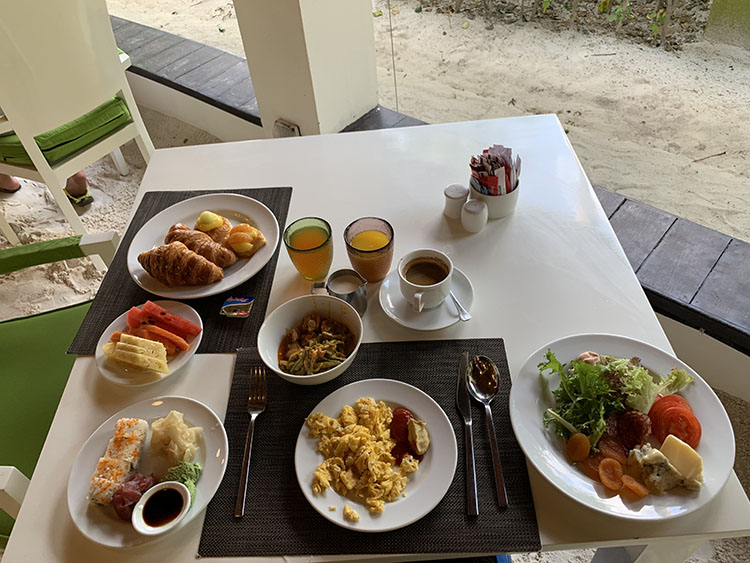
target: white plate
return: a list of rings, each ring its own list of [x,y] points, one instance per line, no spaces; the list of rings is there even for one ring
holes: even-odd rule
[[[510,415],[516,437],[527,458],[553,485],[575,500],[593,509],[612,516],[641,521],[665,520],[693,512],[707,503],[721,490],[731,473],[735,454],[733,431],[728,417],[719,399],[700,376],[680,360],[665,352],[646,343],[621,336],[601,334],[583,334],[563,338],[542,347],[528,358],[514,379],[510,395]],[[602,354],[625,358],[640,357],[644,366],[663,376],[675,367],[684,369],[696,380],[679,393],[687,399],[702,426],[702,437],[697,449],[703,459],[705,482],[699,492],[692,492],[676,489],[662,496],[650,495],[637,502],[626,502],[618,495],[613,495],[601,484],[593,481],[565,458],[564,441],[553,433],[551,426],[545,431],[542,422],[543,411],[556,404],[550,390],[559,386],[558,375],[541,377],[537,365],[544,360],[547,349],[551,350],[560,362],[567,364],[581,353],[589,350]],[[544,388],[546,381],[550,382],[549,390]]]
[[[143,386],[155,383],[175,374],[192,358],[201,342],[203,332],[188,340],[190,347],[185,351],[178,351],[168,362],[170,374],[160,374],[153,372],[144,372],[128,368],[108,360],[103,351],[104,344],[109,341],[112,334],[117,331],[124,331],[128,329],[126,311],[111,323],[101,336],[97,344],[95,357],[99,370],[104,377],[115,384],[126,386]],[[169,312],[179,316],[203,328],[202,320],[197,312],[191,307],[183,303],[172,301],[159,300],[153,302]]]
[[[173,532],[155,536],[145,536],[137,533],[130,522],[121,520],[117,517],[112,506],[102,506],[89,503],[87,497],[89,484],[98,460],[104,453],[113,434],[115,421],[124,417],[136,417],[151,422],[166,415],[172,410],[183,412],[185,422],[190,426],[200,426],[203,430],[203,442],[194,459],[204,467],[197,484],[195,501],[187,516],[173,529],[179,529],[202,512],[217,490],[223,477],[228,456],[228,441],[223,425],[215,413],[204,404],[186,397],[165,396],[141,401],[123,409],[104,422],[87,440],[76,457],[68,482],[67,495],[69,513],[80,532],[96,543],[110,547],[127,548],[154,541]],[[151,432],[149,428],[138,472],[145,473],[156,471],[162,473],[168,466],[168,462],[160,455],[150,455]]]
[[[457,308],[449,298],[437,307],[419,313],[414,311],[401,293],[399,282],[398,271],[394,269],[386,276],[381,285],[379,293],[379,302],[385,313],[398,324],[414,330],[429,331],[442,329],[452,326],[460,320]],[[454,267],[451,289],[466,310],[470,311],[473,301],[474,293],[472,284],[466,274]]]
[[[441,407],[429,396],[415,387],[398,381],[386,379],[369,379],[347,385],[330,394],[314,408],[310,414],[321,412],[332,417],[338,417],[343,405],[352,405],[361,397],[371,397],[378,401],[384,401],[390,408],[405,407],[418,418],[426,422],[431,441],[430,447],[416,472],[409,475],[409,481],[404,491],[406,496],[385,505],[384,513],[372,516],[361,502],[342,497],[330,487],[322,495],[312,495],[313,472],[324,459],[317,449],[317,439],[309,437],[309,430],[304,424],[298,437],[295,452],[295,465],[298,482],[304,495],[313,507],[325,518],[341,527],[364,532],[385,532],[406,526],[422,518],[438,504],[449,488],[455,472],[457,456],[457,447],[452,425]],[[346,503],[360,514],[360,519],[356,524],[343,519],[343,508]],[[336,506],[336,511],[328,510],[330,506]]]
[[[272,258],[279,240],[279,226],[275,216],[266,206],[254,199],[236,194],[219,193],[199,196],[179,202],[163,210],[148,221],[138,232],[133,239],[128,250],[127,259],[128,270],[134,281],[145,290],[163,297],[178,299],[189,299],[214,295],[235,287],[254,276]],[[244,222],[256,227],[262,232],[268,243],[249,259],[239,259],[237,263],[224,269],[224,278],[218,282],[204,286],[187,286],[170,288],[149,275],[138,262],[138,255],[163,244],[169,228],[176,223],[180,222],[192,227],[201,212],[209,210],[227,218],[233,226]]]

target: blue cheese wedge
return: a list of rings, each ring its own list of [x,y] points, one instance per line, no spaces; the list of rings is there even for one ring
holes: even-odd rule
[[[702,483],[694,479],[686,479],[660,450],[652,447],[648,443],[638,448],[631,450],[629,457],[629,463],[637,463],[640,467],[641,477],[646,486],[652,493],[660,495],[673,488],[681,486],[691,490],[698,490]]]

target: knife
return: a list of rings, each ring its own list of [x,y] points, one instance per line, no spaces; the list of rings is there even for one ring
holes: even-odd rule
[[[458,410],[464,421],[465,461],[466,485],[467,511],[468,516],[477,516],[479,512],[477,493],[473,438],[472,429],[472,417],[470,400],[466,380],[466,374],[468,367],[468,352],[464,352],[460,359],[457,381],[456,401]]]

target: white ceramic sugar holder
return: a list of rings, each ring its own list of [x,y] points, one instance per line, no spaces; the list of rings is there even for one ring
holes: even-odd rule
[[[470,182],[470,191],[469,198],[484,201],[487,207],[489,219],[496,219],[508,216],[514,212],[519,196],[520,186],[517,186],[514,190],[507,194],[501,195],[486,195],[477,190]]]

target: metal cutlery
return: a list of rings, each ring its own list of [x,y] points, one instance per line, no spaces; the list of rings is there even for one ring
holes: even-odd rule
[[[244,516],[247,490],[247,485],[255,419],[265,410],[267,393],[266,378],[266,368],[256,366],[251,369],[249,378],[250,380],[247,410],[250,420],[248,426],[245,444],[242,467],[235,509],[235,517],[239,518]]]
[[[452,291],[449,291],[449,294],[458,311],[460,320],[465,322],[471,319],[471,315],[463,306]]]
[[[460,359],[457,381],[456,402],[458,410],[464,421],[465,458],[467,514],[471,516],[477,516],[479,512],[477,493],[476,475],[472,429],[472,417],[470,400],[467,385],[468,353],[464,352]]]
[[[472,359],[470,368],[467,374],[467,382],[469,391],[476,400],[484,405],[493,462],[493,467],[497,497],[499,506],[503,508],[507,507],[508,501],[500,459],[495,428],[492,416],[491,403],[499,391],[499,371],[495,363],[489,358],[479,354]]]

